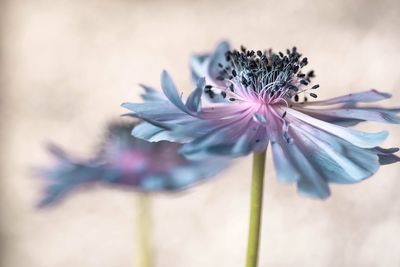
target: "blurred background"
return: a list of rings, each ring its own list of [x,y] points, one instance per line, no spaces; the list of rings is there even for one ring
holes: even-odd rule
[[[325,98],[373,88],[393,93],[395,97],[384,104],[398,107],[400,98],[399,49],[400,2],[396,0],[334,1],[301,0],[292,2],[263,0],[255,1],[133,1],[9,0],[0,2],[0,89],[0,165],[0,267],[103,267],[133,266],[135,255],[135,193],[98,186],[89,191],[73,194],[57,207],[39,211],[35,209],[42,186],[40,179],[32,177],[30,171],[33,166],[46,165],[50,158],[42,146],[48,141],[54,141],[78,155],[87,156],[101,140],[105,124],[125,112],[119,105],[126,101],[139,101],[139,82],[159,87],[160,72],[167,68],[185,95],[191,90],[188,63],[191,53],[209,51],[224,37],[237,47],[241,44],[254,49],[274,48],[279,51],[295,45],[309,58],[309,66],[316,71],[316,82],[321,85],[319,96]],[[332,186],[332,197],[323,202],[297,196],[295,186],[281,184],[276,180],[271,158],[268,154],[260,266],[288,267],[293,266],[393,267],[400,266],[400,164],[383,167],[374,177],[359,184],[346,186]],[[239,159],[228,171],[211,181],[178,195],[154,195],[153,200],[153,243],[155,266],[166,267],[243,266],[247,237],[251,157]],[[371,131],[386,128],[392,133],[385,146],[400,146],[400,130],[398,126],[371,123],[360,128]]]

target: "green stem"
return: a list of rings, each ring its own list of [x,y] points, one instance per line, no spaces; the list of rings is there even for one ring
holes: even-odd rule
[[[253,158],[253,168],[252,175],[251,196],[250,219],[248,242],[247,253],[246,267],[257,267],[259,246],[260,241],[261,221],[262,208],[263,192],[263,182],[264,178],[265,162],[266,153],[265,151],[261,153],[254,153]]]
[[[150,200],[150,196],[146,193],[138,193],[137,206],[138,210],[137,221],[137,230],[135,234],[138,238],[137,250],[137,265],[135,266],[142,267],[152,267],[151,252],[150,232],[151,226],[151,222],[150,209],[151,205]]]

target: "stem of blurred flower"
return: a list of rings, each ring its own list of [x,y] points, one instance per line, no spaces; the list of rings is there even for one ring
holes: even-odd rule
[[[252,175],[251,196],[250,219],[248,242],[247,253],[246,267],[257,267],[258,258],[259,244],[261,225],[262,204],[263,196],[263,186],[265,165],[266,151],[265,151],[261,153],[254,153],[253,158],[253,168]]]
[[[142,267],[152,267],[151,252],[151,244],[150,240],[151,236],[150,234],[151,228],[151,219],[150,212],[151,206],[150,199],[150,195],[146,193],[138,193],[137,202],[138,209],[137,222],[137,230],[135,234],[138,238],[137,250],[138,250],[136,255],[137,259],[137,265],[135,266]]]

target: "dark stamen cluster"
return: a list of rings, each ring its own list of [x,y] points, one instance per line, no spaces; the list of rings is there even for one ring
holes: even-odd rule
[[[251,89],[257,92],[266,91],[271,98],[280,96],[293,97],[298,101],[298,93],[306,91],[304,87],[310,85],[311,79],[315,77],[313,70],[306,73],[302,73],[302,68],[308,64],[308,59],[297,52],[297,48],[287,49],[285,54],[281,52],[275,53],[271,50],[261,51],[248,50],[242,45],[240,51],[234,50],[226,52],[225,57],[227,64],[218,64],[221,69],[217,78],[219,80],[230,80],[229,88],[232,92],[234,88],[233,84],[240,84],[240,86]],[[310,89],[317,89],[320,85],[313,85]],[[309,96],[318,97],[313,92]]]

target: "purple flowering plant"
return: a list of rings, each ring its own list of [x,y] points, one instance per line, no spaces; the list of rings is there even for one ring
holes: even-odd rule
[[[370,133],[355,130],[349,127],[364,121],[373,121],[400,124],[399,108],[359,107],[358,104],[378,101],[390,98],[390,94],[373,90],[351,94],[321,101],[308,101],[312,98],[317,98],[318,84],[312,84],[314,71],[303,73],[303,67],[307,65],[308,59],[297,52],[296,47],[284,53],[274,53],[270,50],[264,52],[248,50],[242,47],[241,51],[230,50],[228,43],[222,42],[212,54],[193,57],[191,66],[194,80],[198,83],[184,105],[179,93],[166,71],[162,72],[162,84],[163,94],[145,86],[144,103],[124,103],[124,107],[132,111],[129,115],[146,120],[132,131],[135,137],[155,142],[165,140],[184,143],[179,152],[190,158],[200,158],[210,156],[221,156],[236,157],[265,151],[270,143],[278,178],[286,182],[296,182],[301,193],[325,199],[330,193],[328,182],[339,183],[355,183],[369,177],[377,171],[380,165],[389,164],[400,160],[395,154],[397,148],[384,149],[379,147],[389,134],[385,131]]]
[[[205,159],[209,157],[234,158],[254,153],[250,227],[247,260],[247,267],[257,266],[265,156],[268,147],[270,145],[278,180],[296,183],[300,193],[309,196],[324,199],[330,195],[329,183],[349,184],[359,182],[375,174],[381,165],[390,164],[400,161],[396,154],[399,148],[383,148],[379,146],[387,137],[389,132],[383,131],[372,133],[357,130],[351,127],[361,122],[372,121],[395,124],[400,124],[399,108],[376,107],[373,103],[390,98],[391,94],[372,90],[316,101],[319,85],[312,82],[315,76],[314,71],[305,71],[309,59],[298,52],[296,47],[276,53],[271,50],[260,51],[248,50],[242,46],[239,50],[231,49],[227,42],[221,42],[212,53],[192,56],[191,70],[195,88],[184,102],[169,74],[165,70],[161,76],[161,92],[144,85],[143,103],[124,103],[123,106],[131,111],[128,115],[139,118],[144,121],[132,130],[133,136],[153,142],[157,142],[165,140],[182,143],[180,153],[190,159]]]
[[[211,162],[203,160],[191,161],[176,152],[182,145],[166,141],[155,143],[151,143],[131,136],[131,130],[134,124],[112,123],[108,128],[105,139],[94,156],[88,159],[79,159],[66,153],[63,149],[55,145],[49,145],[49,151],[56,160],[56,165],[39,169],[39,175],[45,178],[46,182],[44,196],[38,206],[43,207],[54,204],[72,191],[96,183],[100,183],[127,189],[131,189],[141,192],[181,191],[217,173],[228,165],[228,160],[222,159],[216,159]]]

